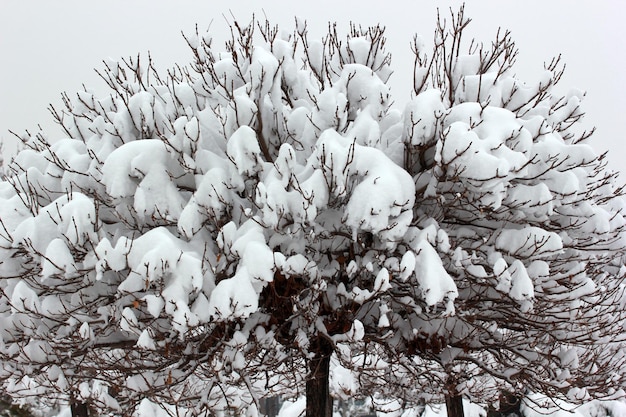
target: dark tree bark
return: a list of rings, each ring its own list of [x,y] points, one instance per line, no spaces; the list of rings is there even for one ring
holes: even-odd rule
[[[311,342],[311,349],[316,352],[314,357],[310,359],[308,365],[309,369],[309,373],[306,384],[306,417],[332,417],[332,400],[329,389],[329,379],[330,359],[332,352],[332,347],[329,341],[323,338],[318,336],[317,340]]]
[[[265,398],[261,401],[261,413],[268,417],[277,417],[280,407],[279,398],[278,396],[273,396]]]
[[[463,397],[458,394],[447,394],[445,399],[446,403],[447,413],[448,417],[464,417]]]
[[[71,411],[72,417],[89,417],[89,409],[87,405],[87,404],[81,402],[81,403],[72,402],[70,408],[71,406]]]

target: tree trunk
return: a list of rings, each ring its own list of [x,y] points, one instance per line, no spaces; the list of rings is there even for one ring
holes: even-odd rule
[[[87,404],[81,402],[81,403],[72,402],[70,406],[71,410],[72,417],[89,417],[89,409],[87,405]]]
[[[447,394],[445,398],[446,402],[447,413],[448,417],[464,417],[463,396],[456,394]]]
[[[272,396],[263,399],[260,403],[261,403],[261,413],[268,417],[277,417],[280,407],[279,406],[279,396]]]
[[[332,347],[327,339],[318,336],[317,340],[311,342],[311,348],[315,353],[314,357],[310,359],[308,365],[309,369],[309,373],[306,384],[306,417],[332,417],[332,400],[329,389],[329,379],[330,359],[332,352]]]

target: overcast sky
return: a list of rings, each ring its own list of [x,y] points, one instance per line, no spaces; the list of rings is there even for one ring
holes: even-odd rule
[[[209,27],[219,40],[225,39],[229,31],[224,16],[233,14],[241,20],[265,13],[272,23],[292,32],[294,15],[306,19],[313,35],[323,33],[329,21],[336,21],[342,29],[351,21],[365,26],[379,23],[387,27],[388,47],[393,57],[392,89],[398,102],[407,101],[411,88],[412,57],[409,47],[414,32],[431,41],[438,7],[447,15],[447,7],[458,8],[460,1],[363,0],[350,2],[334,0],[296,1],[269,1],[235,0],[230,1],[112,0],[97,2],[78,0],[2,0],[0,7],[0,138],[8,144],[11,140],[8,129],[20,133],[27,129],[35,132],[40,124],[53,138],[62,135],[46,109],[49,103],[60,106],[60,93],[79,90],[83,84],[97,92],[107,93],[93,69],[102,67],[101,60],[107,57],[117,59],[149,51],[159,67],[166,68],[176,63],[187,63],[192,58],[180,33],[193,31],[197,23],[201,30]],[[466,15],[473,18],[468,33],[484,43],[492,40],[498,27],[510,29],[520,51],[517,70],[522,79],[530,81],[553,56],[560,54],[568,69],[559,87],[564,94],[571,86],[588,92],[583,106],[587,113],[585,121],[588,127],[597,126],[597,132],[591,144],[599,151],[609,150],[610,167],[622,171],[626,168],[623,126],[626,116],[626,22],[626,2],[615,0],[607,1],[531,0],[518,1],[492,0],[467,0]]]

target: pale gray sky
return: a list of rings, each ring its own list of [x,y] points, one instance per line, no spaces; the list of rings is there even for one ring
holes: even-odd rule
[[[0,139],[10,142],[9,129],[20,133],[26,129],[34,131],[39,123],[53,138],[61,135],[46,109],[49,103],[60,105],[61,91],[74,92],[84,84],[97,91],[106,91],[92,69],[101,67],[102,59],[108,57],[116,59],[149,51],[159,67],[167,68],[176,62],[186,64],[191,57],[180,31],[193,32],[196,22],[201,30],[211,25],[211,30],[220,40],[226,37],[228,29],[223,16],[232,14],[245,21],[253,12],[260,16],[264,11],[271,21],[291,32],[295,15],[307,19],[312,33],[322,34],[330,21],[337,21],[341,29],[351,21],[365,26],[380,23],[387,27],[388,47],[393,56],[392,88],[398,101],[407,100],[411,87],[412,56],[409,47],[413,34],[418,33],[428,40],[432,39],[437,6],[446,14],[449,6],[457,8],[461,1],[362,0],[353,2],[330,0],[298,1],[271,0],[267,1],[235,0],[224,2],[180,0],[109,0],[105,2],[89,2],[81,0],[3,0],[0,6]],[[585,123],[598,129],[591,144],[599,151],[609,150],[610,167],[620,170],[626,169],[623,124],[626,117],[626,22],[626,2],[615,0],[594,1],[542,0],[508,1],[504,0],[466,0],[466,14],[473,19],[468,33],[481,41],[490,42],[499,26],[511,30],[520,50],[517,71],[528,82],[541,70],[544,62],[561,53],[568,68],[560,86],[564,94],[572,86],[588,92],[584,105],[587,115]]]

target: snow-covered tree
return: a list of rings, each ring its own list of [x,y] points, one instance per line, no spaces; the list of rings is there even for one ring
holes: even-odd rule
[[[105,63],[101,75],[111,92],[101,99],[86,91],[64,96],[64,110],[51,109],[67,137],[52,142],[42,133],[22,137],[26,148],[14,158],[0,187],[0,288],[2,380],[12,396],[68,401],[77,415],[86,415],[90,407],[127,415],[151,402],[193,414],[245,408],[255,416],[260,397],[307,394],[307,416],[331,416],[331,396],[371,395],[413,402],[436,399],[457,407],[462,396],[490,402],[498,389],[517,394],[529,390],[554,396],[569,393],[573,399],[613,394],[622,381],[620,344],[609,344],[622,328],[623,218],[614,177],[585,142],[590,134],[578,133],[580,92],[558,97],[551,92],[561,73],[555,60],[538,84],[522,84],[511,73],[516,51],[507,32],[489,47],[473,44],[468,55],[460,53],[461,35],[468,22],[460,11],[448,32],[441,20],[430,59],[416,38],[414,97],[403,111],[395,107],[387,82],[392,72],[382,27],[352,28],[344,39],[333,25],[322,41],[309,40],[306,23],[298,21],[291,35],[262,22],[232,23],[232,36],[223,51],[214,47],[210,33],[185,37],[195,59],[160,76],[149,58]]]
[[[443,370],[441,379],[449,415],[462,416],[462,395],[482,402],[498,400],[498,387],[506,396],[520,396],[528,392],[542,392],[554,398],[564,395],[572,403],[596,396],[611,395],[623,384],[622,328],[624,321],[624,228],[622,188],[615,185],[616,174],[605,170],[605,155],[596,155],[587,143],[592,133],[580,129],[582,92],[574,90],[563,96],[553,93],[563,71],[558,58],[546,65],[542,78],[534,83],[522,83],[511,73],[518,52],[508,32],[500,32],[489,46],[472,42],[464,54],[462,36],[469,22],[462,9],[447,23],[439,18],[431,57],[427,57],[423,43],[416,37],[413,46],[415,57],[414,99],[405,107],[403,138],[405,149],[403,167],[415,178],[416,196],[414,223],[436,250],[446,276],[452,277],[458,292],[454,302],[455,314],[441,315],[436,307],[408,311],[392,306],[397,315],[391,321],[394,333],[413,332],[401,338],[406,352],[422,361],[435,361]],[[432,269],[415,268],[416,276],[437,279]],[[420,283],[426,301],[433,289]]]

